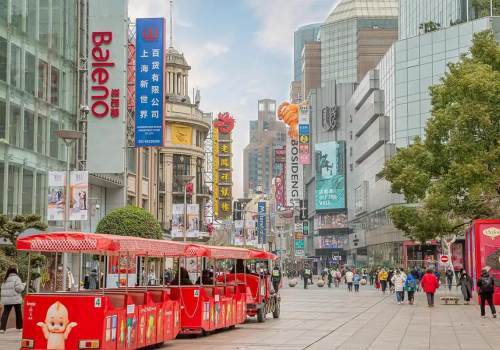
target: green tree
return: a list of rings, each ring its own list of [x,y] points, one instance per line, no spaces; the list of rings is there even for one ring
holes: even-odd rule
[[[25,215],[17,215],[12,218],[12,221],[7,215],[0,215],[0,237],[6,239],[13,244],[7,249],[6,253],[9,255],[16,255],[16,250],[10,248],[15,248],[16,243],[17,239],[20,234],[28,229],[35,228],[33,229],[45,230],[47,227],[46,223],[42,222],[40,216],[35,214],[29,214]]]
[[[491,11],[490,10],[491,3],[493,6],[493,15],[498,15],[500,10],[500,0],[472,0],[471,5],[474,10],[475,16],[475,18],[479,18],[487,16],[490,16]]]
[[[96,232],[101,233],[119,235],[132,236],[155,239],[163,239],[163,232],[159,223],[152,214],[142,208],[131,206],[126,206],[126,207],[113,210],[104,217],[97,225]]]
[[[426,126],[425,140],[416,139],[410,147],[401,150],[385,165],[384,176],[391,184],[391,192],[403,194],[409,205],[390,208],[390,215],[395,225],[410,237],[422,241],[442,237],[450,237],[472,219],[494,217],[500,214],[500,47],[491,32],[487,31],[475,34],[470,54],[462,57],[458,63],[448,65],[449,70],[443,78],[441,84],[431,87],[432,107],[432,114]]]

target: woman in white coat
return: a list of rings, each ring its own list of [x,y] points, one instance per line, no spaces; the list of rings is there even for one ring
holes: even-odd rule
[[[22,327],[22,292],[25,288],[25,283],[22,283],[16,267],[9,267],[5,275],[4,281],[1,286],[0,302],[3,306],[3,311],[0,323],[0,333],[4,333],[6,329],[8,319],[11,309],[14,308],[16,316],[16,328],[21,331]]]

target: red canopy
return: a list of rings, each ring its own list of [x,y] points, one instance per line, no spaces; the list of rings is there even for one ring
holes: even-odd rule
[[[156,240],[127,236],[77,232],[56,232],[54,233],[43,233],[20,238],[17,240],[16,247],[19,250],[25,250],[45,252],[77,252],[101,254],[106,253],[111,255],[124,254],[130,254],[138,256],[144,256],[146,255],[154,257],[173,256],[184,256],[186,248],[186,244],[163,240]]]
[[[273,261],[277,259],[277,256],[274,254],[270,252],[261,250],[253,249],[249,249],[249,259],[268,260],[273,260]]]

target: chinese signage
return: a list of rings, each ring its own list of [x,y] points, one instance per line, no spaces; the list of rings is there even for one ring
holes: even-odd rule
[[[301,107],[299,117],[299,163],[302,165],[308,165],[311,163],[310,154],[310,134],[309,113],[309,109],[306,107]]]
[[[84,171],[72,171],[70,174],[70,206],[69,219],[75,221],[81,221],[88,220],[88,172]],[[66,199],[66,171],[52,171],[48,173],[48,204],[47,221],[61,221],[65,220]]]
[[[227,113],[219,113],[218,118],[213,123],[213,165],[212,169],[213,173],[213,201],[214,215],[216,219],[225,219],[231,216],[232,212],[232,131],[234,127],[234,118]]]
[[[287,206],[294,206],[294,203],[298,205],[299,204],[299,200],[303,199],[303,166],[299,164],[299,145],[298,141],[291,138],[287,134],[286,157],[286,172],[285,176],[286,180],[286,202]]]
[[[89,40],[88,77],[89,86],[88,91],[89,114],[87,120],[87,170],[96,173],[123,173],[125,169],[125,144],[126,140],[125,125],[125,118],[127,114],[126,96],[127,70],[127,39],[128,25],[127,2],[120,0],[111,0],[107,1],[89,0],[88,8],[89,14],[88,20]]]
[[[277,148],[274,150],[275,154],[275,157],[274,162],[277,163],[282,164],[286,163],[286,147],[281,147],[283,148]]]
[[[266,202],[258,202],[258,208],[257,229],[258,243],[260,244],[264,244],[266,243],[267,225],[266,206]]]
[[[304,256],[304,249],[305,245],[304,243],[304,239],[295,239],[294,242],[294,247],[295,255],[296,257],[300,257]]]
[[[316,183],[316,210],[341,209],[345,208],[345,141],[333,142],[320,143],[315,145]]]
[[[200,230],[199,208],[199,204],[187,204],[187,221],[186,219],[187,224],[186,237],[191,238],[198,238]],[[184,204],[173,204],[172,211],[172,230],[171,232],[172,238],[179,238],[184,237]]]
[[[164,18],[138,18],[136,22],[136,77],[135,88],[136,93],[135,116],[135,147],[154,146],[163,146],[163,104],[164,48]]]
[[[280,176],[275,177],[275,188],[274,186],[275,192],[275,200],[277,208],[283,208],[285,205],[284,181],[284,176],[282,175],[278,175]]]

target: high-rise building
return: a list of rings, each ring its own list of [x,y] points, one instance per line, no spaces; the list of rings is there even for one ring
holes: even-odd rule
[[[66,166],[66,149],[62,141],[54,133],[60,129],[76,129],[78,109],[76,87],[78,63],[77,54],[77,1],[52,0],[54,1],[0,1],[0,213],[11,215],[27,213],[38,213],[45,219],[47,207],[47,173],[51,170],[64,170]],[[75,165],[75,157],[71,156],[71,164]]]
[[[302,95],[301,91],[302,89],[302,85],[301,81],[292,81],[290,85],[290,102],[293,103],[300,103],[302,100]]]
[[[357,82],[365,75],[367,71],[373,68],[391,45],[397,39],[398,17],[398,0],[340,0],[321,27],[320,37],[321,45],[321,78],[323,87],[328,80],[335,80],[339,83],[350,82]]]
[[[309,95],[310,90],[321,86],[321,46],[320,42],[306,42],[303,49],[302,58],[302,72],[301,91],[301,95],[303,99],[307,99]]]
[[[275,149],[283,147],[286,143],[286,128],[284,123],[276,119],[276,101],[269,99],[263,99],[258,101],[258,120],[254,121],[250,121],[250,143],[244,148],[244,164],[243,168],[244,176],[244,196],[248,197],[253,193],[260,192],[270,194],[272,186],[272,178],[282,173],[281,164],[274,161],[275,153]]]
[[[317,39],[320,27],[320,23],[311,24],[299,27],[294,33],[294,81],[300,81],[302,76],[302,54],[304,46],[306,42],[317,41]]]

